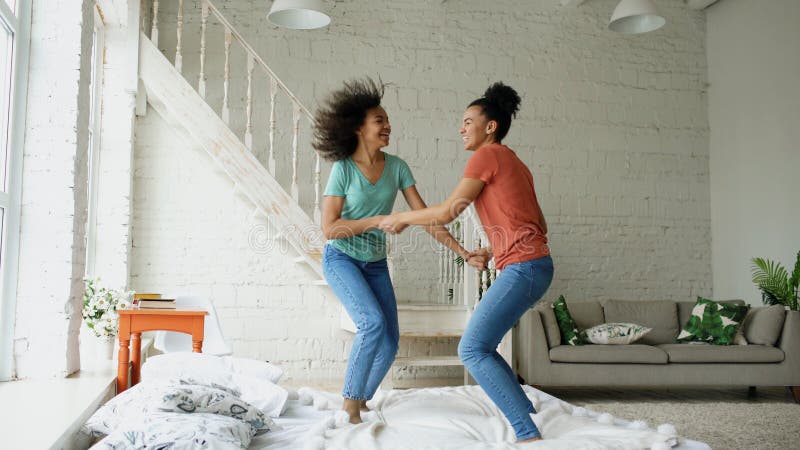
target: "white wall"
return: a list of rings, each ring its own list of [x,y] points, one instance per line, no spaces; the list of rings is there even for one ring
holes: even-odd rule
[[[65,376],[79,369],[78,339],[81,320],[85,250],[84,240],[87,199],[87,164],[92,21],[92,2],[84,0],[65,0],[60,2],[57,15],[42,0],[32,4],[32,16],[27,115],[25,123],[25,136],[21,209],[19,270],[14,337],[16,376],[20,378]]]
[[[393,83],[383,100],[394,127],[390,149],[408,161],[428,202],[442,201],[458,180],[468,155],[460,149],[457,127],[464,107],[494,81],[503,80],[523,94],[522,110],[506,141],[532,169],[539,198],[548,221],[557,276],[546,298],[564,294],[569,299],[685,299],[711,294],[711,267],[706,87],[705,28],[704,14],[687,9],[681,2],[658,1],[669,22],[662,30],[642,36],[622,36],[604,30],[615,0],[594,0],[576,9],[559,7],[559,1],[335,1],[330,28],[303,32],[280,30],[266,23],[264,1],[216,1],[231,21],[306,105],[314,108],[320,98],[348,78],[369,75]],[[235,202],[206,159],[189,156],[191,146],[152,113],[137,123],[131,287],[142,290],[174,285],[209,292],[223,311],[225,332],[237,339],[237,354],[281,359],[296,368],[341,367],[347,356],[349,336],[336,331],[336,300],[323,289],[305,285],[298,270],[269,255],[256,255],[245,241],[255,219]],[[399,298],[425,301],[435,280],[436,261],[427,250],[400,255],[395,262]],[[210,19],[206,65],[212,105],[219,105],[223,57],[221,28]],[[198,74],[199,13],[197,4],[188,1],[185,14],[184,75],[194,84]],[[238,132],[244,131],[244,55],[234,46],[232,57],[232,128]],[[160,47],[171,58],[174,53],[175,6],[162,1]],[[264,155],[267,118],[264,101],[255,104],[255,152]],[[452,342],[402,344],[401,352],[453,351]],[[263,77],[254,85],[256,99],[268,97]],[[285,164],[278,178],[285,183],[288,176]]]
[[[753,304],[761,304],[760,294],[751,281],[750,260],[753,256],[780,260],[791,272],[800,246],[800,206],[797,201],[800,187],[800,50],[800,3],[795,0],[774,0],[766,2],[743,0],[724,0],[707,9],[707,44],[709,83],[709,101],[713,276],[714,294],[720,298],[743,298]]]

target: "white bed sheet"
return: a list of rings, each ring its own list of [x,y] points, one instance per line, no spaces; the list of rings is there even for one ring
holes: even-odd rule
[[[525,386],[526,392],[540,412],[534,418],[545,436],[544,440],[522,446],[514,445],[514,433],[496,407],[478,386],[398,390],[379,393],[369,406],[375,411],[364,414],[365,423],[358,425],[345,424],[346,417],[336,412],[341,404],[341,395],[301,388],[301,399],[289,400],[285,413],[275,420],[283,429],[254,438],[249,448],[253,450],[262,449],[453,449],[463,450],[482,449],[605,449],[650,448],[645,442],[653,442],[656,448],[680,450],[711,450],[707,444],[689,439],[679,438],[671,441],[651,428],[645,430],[625,420],[578,408],[541,391]]]

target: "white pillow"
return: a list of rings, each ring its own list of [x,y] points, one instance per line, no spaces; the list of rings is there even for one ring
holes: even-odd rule
[[[243,375],[233,374],[233,383],[241,392],[240,397],[247,402],[263,411],[268,417],[278,417],[283,414],[286,408],[289,392],[285,389],[267,380]]]
[[[184,352],[177,352],[158,355],[147,358],[141,368],[141,381],[158,381],[184,379],[192,378],[198,380],[205,380],[204,384],[212,384],[227,385],[231,384],[231,375],[229,367],[220,357],[208,354]]]
[[[171,386],[163,391],[157,409],[164,412],[185,413],[205,413],[218,414],[233,417],[249,424],[253,427],[255,436],[277,429],[274,422],[264,414],[261,410],[228,391],[209,386],[184,384],[186,385]]]
[[[222,358],[223,362],[227,365],[230,370],[237,374],[262,379],[266,379],[274,383],[278,383],[284,372],[281,368],[268,362],[259,360],[227,356]]]
[[[264,361],[232,357],[220,357],[208,354],[176,352],[153,356],[146,360],[141,369],[142,381],[161,381],[185,379],[197,380],[197,384],[223,386],[240,391],[237,395],[247,402],[257,407],[270,417],[278,417],[285,410],[288,392],[284,389],[274,384],[284,374],[281,368]]]
[[[595,326],[584,331],[589,342],[596,344],[630,344],[638,340],[653,329],[645,327],[640,325],[628,323],[607,323]]]
[[[156,411],[164,393],[172,388],[184,385],[201,383],[193,379],[188,380],[175,380],[143,381],[118,395],[112,398],[98,409],[87,421],[82,428],[83,433],[97,437],[111,434],[123,424]],[[215,384],[208,385],[223,391],[235,397],[239,397],[239,391]]]
[[[164,412],[154,412],[144,415],[139,415],[124,423],[115,431],[91,448],[112,450],[127,449],[152,449],[189,450],[198,449],[221,450],[240,450],[248,448],[253,436],[253,429],[250,424],[235,418],[216,414],[183,414]]]

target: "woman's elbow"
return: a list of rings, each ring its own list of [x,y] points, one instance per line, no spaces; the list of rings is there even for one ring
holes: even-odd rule
[[[441,211],[437,215],[435,219],[435,225],[446,225],[452,222],[458,216],[449,208],[443,207]]]
[[[323,235],[326,240],[334,239],[333,234],[333,227],[328,224],[324,224],[323,223],[322,228]]]

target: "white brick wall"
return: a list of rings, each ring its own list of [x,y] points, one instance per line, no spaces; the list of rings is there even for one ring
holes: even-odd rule
[[[79,369],[78,338],[81,316],[85,255],[84,234],[86,218],[87,160],[91,45],[92,1],[64,0],[59,2],[58,14],[53,14],[52,6],[36,0],[33,5],[27,115],[24,154],[18,292],[15,331],[15,354],[16,376],[20,378],[64,376]]]
[[[304,32],[277,29],[266,22],[263,1],[216,1],[229,19],[307,106],[314,107],[321,98],[347,78],[369,75],[391,83],[383,100],[394,127],[390,151],[406,159],[414,172],[420,190],[429,204],[441,201],[457,182],[468,154],[460,149],[457,129],[464,107],[494,81],[503,80],[523,94],[522,110],[505,142],[532,168],[541,205],[548,220],[557,276],[546,298],[564,294],[569,299],[689,299],[698,294],[711,295],[707,111],[705,93],[704,19],[702,13],[690,11],[680,2],[657,1],[669,24],[660,31],[641,36],[622,36],[604,30],[615,1],[595,0],[577,9],[561,8],[558,1],[529,2],[520,0],[439,2],[409,1],[335,2],[330,28]],[[205,289],[222,303],[223,328],[234,337],[238,353],[281,359],[294,369],[308,369],[311,376],[338,375],[346,357],[348,336],[336,331],[336,301],[321,288],[305,286],[306,274],[267,255],[254,255],[244,241],[255,219],[226,193],[224,177],[214,173],[203,156],[177,157],[189,151],[186,138],[171,137],[166,125],[151,116],[138,122],[132,282],[138,290],[171,285]],[[437,271],[429,241],[421,238],[415,251],[395,259],[397,292],[400,299],[429,300]],[[221,103],[222,32],[214,20],[210,19],[206,62],[211,104]],[[196,84],[199,41],[199,6],[187,2],[184,47],[184,75]],[[244,54],[234,44],[232,58],[232,129],[244,131]],[[174,53],[174,6],[162,4],[160,46],[171,58]],[[267,107],[261,100],[254,110],[256,154],[265,154]],[[265,78],[256,78],[255,98],[267,98]],[[258,339],[259,325],[283,328]],[[269,299],[261,299],[250,289],[270,289]],[[300,202],[310,206],[313,192],[306,188]],[[305,157],[303,176],[309,179],[311,158]],[[284,149],[278,165],[286,169],[288,153]],[[288,170],[279,170],[279,181],[286,182]],[[309,294],[315,299],[314,308],[305,307]],[[276,297],[271,285],[284,285]],[[315,323],[314,327],[294,328],[304,323]],[[437,345],[418,342],[411,347]]]

